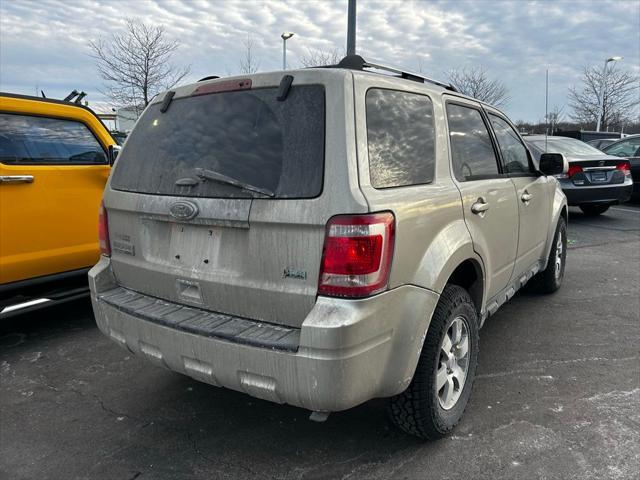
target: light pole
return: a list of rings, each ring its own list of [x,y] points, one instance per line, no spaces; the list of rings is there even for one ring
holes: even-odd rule
[[[280,35],[283,41],[283,70],[287,70],[286,53],[286,41],[291,38],[295,34],[292,32],[284,32]]]
[[[356,51],[356,0],[349,0],[348,5],[348,17],[347,40],[347,48],[346,55],[355,55]]]
[[[601,119],[604,112],[604,91],[606,83],[607,70],[607,66],[609,62],[613,62],[622,60],[624,58],[620,56],[614,56],[605,60],[603,69],[600,89],[598,101],[599,110],[598,113],[596,131],[600,132],[601,123]]]

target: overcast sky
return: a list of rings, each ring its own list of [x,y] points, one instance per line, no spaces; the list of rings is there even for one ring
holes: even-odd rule
[[[605,58],[617,54],[625,57],[619,66],[640,74],[640,0],[537,1],[374,1],[358,0],[357,50],[361,55],[414,69],[421,65],[424,72],[435,78],[445,78],[445,70],[468,66],[484,66],[491,75],[502,79],[510,91],[511,100],[505,109],[513,120],[537,120],[544,116],[544,80],[547,67],[550,75],[550,106],[566,104],[567,88],[579,82],[583,65],[601,65]],[[88,54],[87,41],[123,30],[125,16],[165,26],[169,36],[182,43],[175,60],[177,64],[191,64],[190,81],[209,75],[237,72],[243,39],[252,34],[261,71],[281,68],[281,31],[293,31],[296,35],[287,43],[289,66],[299,66],[299,58],[309,49],[343,49],[346,42],[346,21],[347,1],[212,0],[184,1],[144,0],[112,1],[90,0],[0,0],[0,90],[33,95],[38,87],[51,97],[60,98],[73,89],[87,91],[89,102],[104,101],[99,91],[102,85],[93,60]]]

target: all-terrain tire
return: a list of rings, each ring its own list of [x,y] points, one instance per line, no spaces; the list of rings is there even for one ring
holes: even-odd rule
[[[390,399],[389,412],[392,422],[405,432],[423,439],[437,439],[443,437],[453,430],[462,417],[470,396],[476,369],[479,348],[478,319],[476,308],[468,292],[462,287],[455,285],[447,285],[441,295],[430,324],[412,381],[406,390]],[[446,410],[441,406],[436,385],[436,376],[441,357],[441,344],[452,322],[458,318],[462,318],[466,321],[468,340],[468,361],[465,380],[459,397],[453,407]]]
[[[558,290],[562,283],[566,264],[567,246],[567,228],[565,219],[560,216],[556,229],[546,268],[534,276],[529,282],[527,286],[530,291],[547,294],[552,293]],[[557,270],[559,256],[560,258],[560,271]]]

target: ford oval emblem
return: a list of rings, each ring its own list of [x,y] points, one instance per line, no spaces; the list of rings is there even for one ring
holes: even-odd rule
[[[169,212],[171,216],[179,220],[189,220],[194,218],[198,214],[199,210],[197,205],[191,202],[185,201],[179,201],[172,204],[169,209]]]

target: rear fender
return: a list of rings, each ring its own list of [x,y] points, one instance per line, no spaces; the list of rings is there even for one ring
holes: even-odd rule
[[[482,301],[478,306],[480,315],[485,311],[486,295],[485,267],[481,257],[474,251],[472,238],[463,220],[459,219],[443,227],[425,251],[412,283],[433,290],[439,294],[443,291],[455,270],[465,261],[472,260],[477,269],[481,279],[483,287],[481,295]]]

